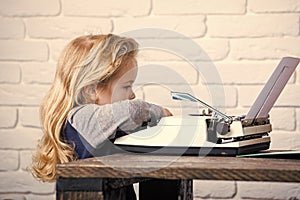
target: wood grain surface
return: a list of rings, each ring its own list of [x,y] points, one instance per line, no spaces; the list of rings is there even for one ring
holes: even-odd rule
[[[69,177],[78,178],[82,177],[91,178],[95,177],[104,178],[148,178],[171,179],[191,179],[214,180],[258,181],[294,182],[300,182],[300,160],[260,158],[247,158],[225,157],[215,157],[209,156],[205,157],[187,156],[172,156],[150,155],[126,154],[115,154],[107,156],[86,159],[58,165],[57,173],[59,177]]]

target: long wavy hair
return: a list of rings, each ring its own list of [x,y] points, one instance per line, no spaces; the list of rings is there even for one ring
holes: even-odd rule
[[[116,77],[122,66],[131,59],[136,58],[138,44],[132,39],[109,34],[107,35],[93,35],[83,36],[76,38],[69,43],[62,52],[58,62],[56,74],[51,87],[44,99],[40,108],[40,117],[42,126],[43,136],[38,144],[36,153],[33,157],[32,168],[32,172],[35,177],[43,181],[54,181],[56,177],[56,168],[57,164],[69,162],[78,159],[73,147],[64,140],[63,130],[68,116],[71,110],[76,106],[92,103],[85,92],[83,88],[94,83],[103,87]]]

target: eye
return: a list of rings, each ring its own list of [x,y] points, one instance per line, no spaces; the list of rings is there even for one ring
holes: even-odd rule
[[[127,90],[132,88],[132,86],[130,85],[125,85],[127,86],[122,87]]]

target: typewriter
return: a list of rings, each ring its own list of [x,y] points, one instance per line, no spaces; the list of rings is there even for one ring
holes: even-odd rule
[[[280,62],[276,68],[246,115],[236,116],[229,116],[191,95],[187,93],[175,92],[171,92],[171,95],[174,100],[179,100],[196,102],[201,104],[206,108],[202,114],[183,117],[175,116],[162,118],[156,126],[150,127],[144,129],[116,139],[114,143],[120,148],[126,151],[137,153],[164,154],[171,155],[221,155],[234,156],[242,154],[252,153],[268,149],[271,141],[269,134],[272,130],[272,126],[269,119],[269,112],[298,65],[300,59],[293,57],[284,57]]]

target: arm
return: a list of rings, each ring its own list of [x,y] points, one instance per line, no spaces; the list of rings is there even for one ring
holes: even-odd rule
[[[90,104],[79,108],[72,113],[69,118],[69,121],[74,128],[95,148],[105,140],[105,139],[114,137],[116,132],[117,128],[127,132],[131,132],[140,127],[144,121],[149,121],[150,126],[156,124],[163,116],[167,116],[168,112],[164,109],[162,107],[139,100],[127,100],[125,101],[118,102],[111,104],[102,105]]]

